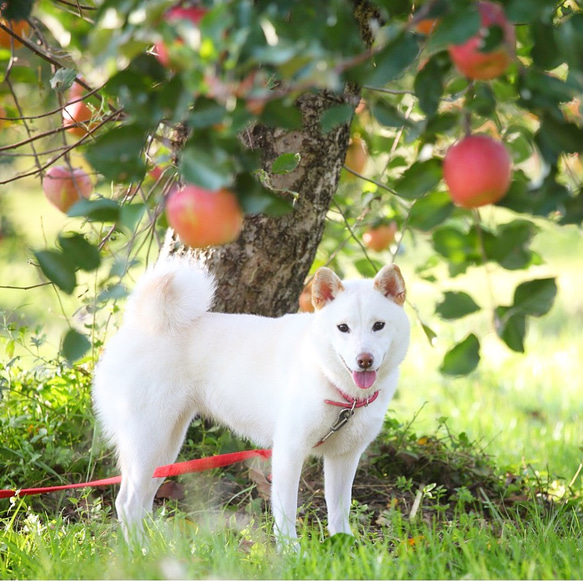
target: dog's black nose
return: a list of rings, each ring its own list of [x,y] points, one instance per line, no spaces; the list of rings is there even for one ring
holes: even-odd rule
[[[357,358],[357,363],[360,368],[364,370],[366,370],[372,367],[374,360],[373,356],[371,354],[367,353],[361,353]]]

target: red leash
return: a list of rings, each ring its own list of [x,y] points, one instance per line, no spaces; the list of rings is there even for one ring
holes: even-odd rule
[[[233,464],[255,457],[261,457],[268,460],[271,456],[271,450],[265,450],[259,449],[225,454],[192,460],[159,467],[154,471],[153,478],[157,478],[175,476],[188,473],[200,472]],[[109,478],[81,483],[39,488],[30,488],[15,490],[0,490],[0,499],[18,496],[24,496],[35,495],[64,490],[118,484],[121,482],[121,475]]]

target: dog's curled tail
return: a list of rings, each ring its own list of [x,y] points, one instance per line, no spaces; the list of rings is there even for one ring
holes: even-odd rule
[[[212,275],[194,260],[184,257],[166,257],[157,262],[154,267],[148,270],[138,282],[128,302],[124,322],[152,334],[173,334],[188,326],[211,308],[215,290],[215,281]]]

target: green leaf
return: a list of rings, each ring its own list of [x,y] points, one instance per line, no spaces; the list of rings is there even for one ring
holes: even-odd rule
[[[548,114],[543,116],[542,122],[538,131],[535,137],[536,142],[547,162],[551,164],[555,163],[558,156],[562,153],[579,153],[583,152],[583,128],[572,123],[560,120],[554,116]]]
[[[485,29],[483,37],[479,47],[479,52],[488,53],[497,49],[504,43],[504,30],[499,24],[492,24]]]
[[[86,217],[89,221],[102,222],[114,222],[118,221],[120,214],[120,205],[114,200],[104,198],[92,199],[94,200],[81,199],[72,206],[66,214],[71,217]]]
[[[50,250],[45,250],[33,252],[44,275],[53,283],[67,294],[72,294],[76,286],[76,281],[75,266],[61,252]]]
[[[430,117],[436,115],[440,102],[444,87],[442,70],[435,57],[427,62],[416,75],[414,83],[414,91],[419,101],[419,105],[425,114]]]
[[[409,224],[413,227],[427,232],[442,223],[451,216],[454,206],[448,193],[444,192],[431,192],[428,195],[416,200],[411,209],[409,215]]]
[[[188,125],[194,129],[197,128],[207,128],[222,123],[227,113],[224,107],[212,99],[199,98],[196,102],[194,109],[190,114],[188,118]]]
[[[374,67],[366,80],[366,84],[376,86],[382,86],[393,80],[401,74],[417,58],[419,51],[418,43],[414,35],[404,32],[392,41],[387,44],[374,58]]]
[[[11,0],[11,1],[0,3],[0,12],[3,18],[7,20],[22,20],[27,18],[30,16],[34,2],[34,0]]]
[[[557,286],[554,278],[547,278],[543,279],[538,279],[522,283],[515,289],[513,308],[524,314],[536,317],[544,316],[551,308],[557,293]]]
[[[436,306],[436,313],[446,320],[458,319],[480,310],[480,306],[475,302],[471,296],[464,292],[451,292],[449,291],[444,293],[444,300]]]
[[[480,359],[480,343],[476,335],[470,334],[469,336],[446,353],[442,364],[439,371],[443,374],[453,376],[460,376],[467,375],[473,371],[479,363]]]
[[[446,113],[439,114],[433,117],[428,120],[424,134],[429,139],[434,139],[434,134],[448,134],[453,132],[452,130],[457,131],[460,116],[459,113],[449,112],[444,112]]]
[[[527,160],[532,154],[533,133],[528,129],[520,125],[511,125],[506,130],[504,134],[504,141],[515,165]],[[516,174],[514,176],[516,179]]]
[[[141,180],[145,174],[146,167],[141,155],[146,142],[146,132],[143,128],[136,125],[128,125],[111,129],[97,138],[95,142],[89,144],[86,149],[85,156],[89,163],[108,180],[127,183]]]
[[[348,104],[342,104],[331,107],[324,112],[320,121],[322,132],[327,133],[336,126],[349,123],[354,114],[354,107]]]
[[[67,359],[71,363],[75,362],[83,356],[91,347],[91,343],[87,337],[73,329],[69,329],[63,339],[61,350],[61,355]]]
[[[379,271],[383,265],[380,261],[374,260],[369,260],[365,258],[354,261],[354,265],[361,276],[368,278],[373,278]]]
[[[441,161],[435,158],[429,160],[416,162],[404,172],[402,176],[397,180],[394,186],[397,194],[401,197],[408,199],[413,199],[418,198],[435,189],[442,179],[442,166]]]
[[[100,292],[97,298],[97,302],[105,302],[109,300],[115,300],[125,298],[129,293],[127,289],[124,285],[120,284],[116,284],[106,288]]]
[[[498,335],[511,350],[524,354],[524,340],[526,333],[526,319],[523,314],[514,312],[512,308],[504,307],[498,307],[495,312],[496,330]]]
[[[561,49],[561,53],[564,57],[569,65],[575,70],[581,71],[583,68],[583,13],[577,12],[564,21],[558,29],[556,34],[558,43]]]
[[[209,190],[217,190],[232,183],[234,169],[231,156],[224,150],[215,145],[214,147],[209,147],[200,142],[189,141],[182,152],[179,167],[179,171],[185,181],[198,185]]]
[[[555,8],[546,0],[510,0],[505,7],[506,16],[513,22],[528,23],[535,21],[545,10],[551,12]]]
[[[562,118],[562,114],[558,108],[559,104],[570,101],[576,94],[574,88],[556,76],[539,71],[533,68],[529,68],[522,74],[517,77],[517,90],[519,97],[519,104],[534,112],[538,115],[544,114],[551,115],[557,119]]]
[[[478,33],[480,27],[481,21],[479,13],[474,3],[460,7],[443,17],[428,42],[428,48],[432,50],[445,47],[450,44],[459,45],[464,43],[470,38]]]
[[[286,174],[291,172],[295,170],[300,162],[301,161],[301,157],[299,153],[285,153],[276,158],[272,164],[271,170],[273,174]]]
[[[74,264],[80,269],[88,272],[97,269],[100,265],[100,257],[98,248],[87,241],[83,235],[78,233],[68,233],[70,234],[59,235],[58,240],[59,244],[63,250],[63,254],[67,256],[68,260]]]
[[[471,240],[469,235],[454,226],[447,225],[440,228],[433,233],[433,245],[436,251],[451,262],[464,262],[470,259],[474,259],[479,255],[480,249],[477,238],[474,236]]]
[[[371,113],[378,122],[387,127],[399,127],[411,125],[411,122],[403,116],[396,106],[395,106],[383,99],[380,99],[371,105]]]
[[[500,225],[494,235],[486,235],[484,238],[484,244],[486,256],[491,260],[495,261],[508,270],[513,270],[526,268],[531,265],[533,254],[529,247],[532,240],[537,231],[536,226],[531,222],[527,220],[515,220],[509,223]]]
[[[281,99],[275,99],[267,102],[265,107],[260,116],[260,120],[263,124],[268,126],[291,130],[300,129],[302,125],[302,117],[301,113],[293,103],[289,103]]]
[[[263,187],[260,182],[251,175],[247,173],[237,175],[235,186],[242,209],[247,214],[265,214],[271,216],[280,216],[289,213],[293,208],[291,201]]]
[[[552,23],[544,23],[540,21],[535,21],[532,26],[532,33],[534,44],[531,53],[535,65],[542,69],[549,70],[553,69],[562,64],[564,58],[561,50],[557,42],[555,34],[555,28]]]
[[[145,213],[146,209],[146,205],[142,203],[138,203],[134,204],[126,204],[121,206],[119,216],[119,224],[125,228],[129,232],[133,232]]]
[[[496,98],[490,86],[485,83],[478,83],[476,85],[473,97],[468,105],[471,110],[484,117],[490,117],[494,113],[496,106]]]
[[[422,327],[423,330],[431,346],[434,346],[435,342],[437,338],[437,333],[430,328],[430,327],[423,323],[421,323]]]
[[[50,80],[50,87],[58,92],[62,93],[66,91],[71,88],[73,82],[76,78],[77,74],[76,70],[67,68],[59,68]]]

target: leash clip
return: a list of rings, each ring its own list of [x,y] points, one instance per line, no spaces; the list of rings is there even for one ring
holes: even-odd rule
[[[317,447],[324,443],[331,436],[345,426],[353,415],[356,405],[356,400],[354,400],[351,407],[344,408],[340,411],[336,420],[332,426],[331,425],[329,432],[313,447]]]

